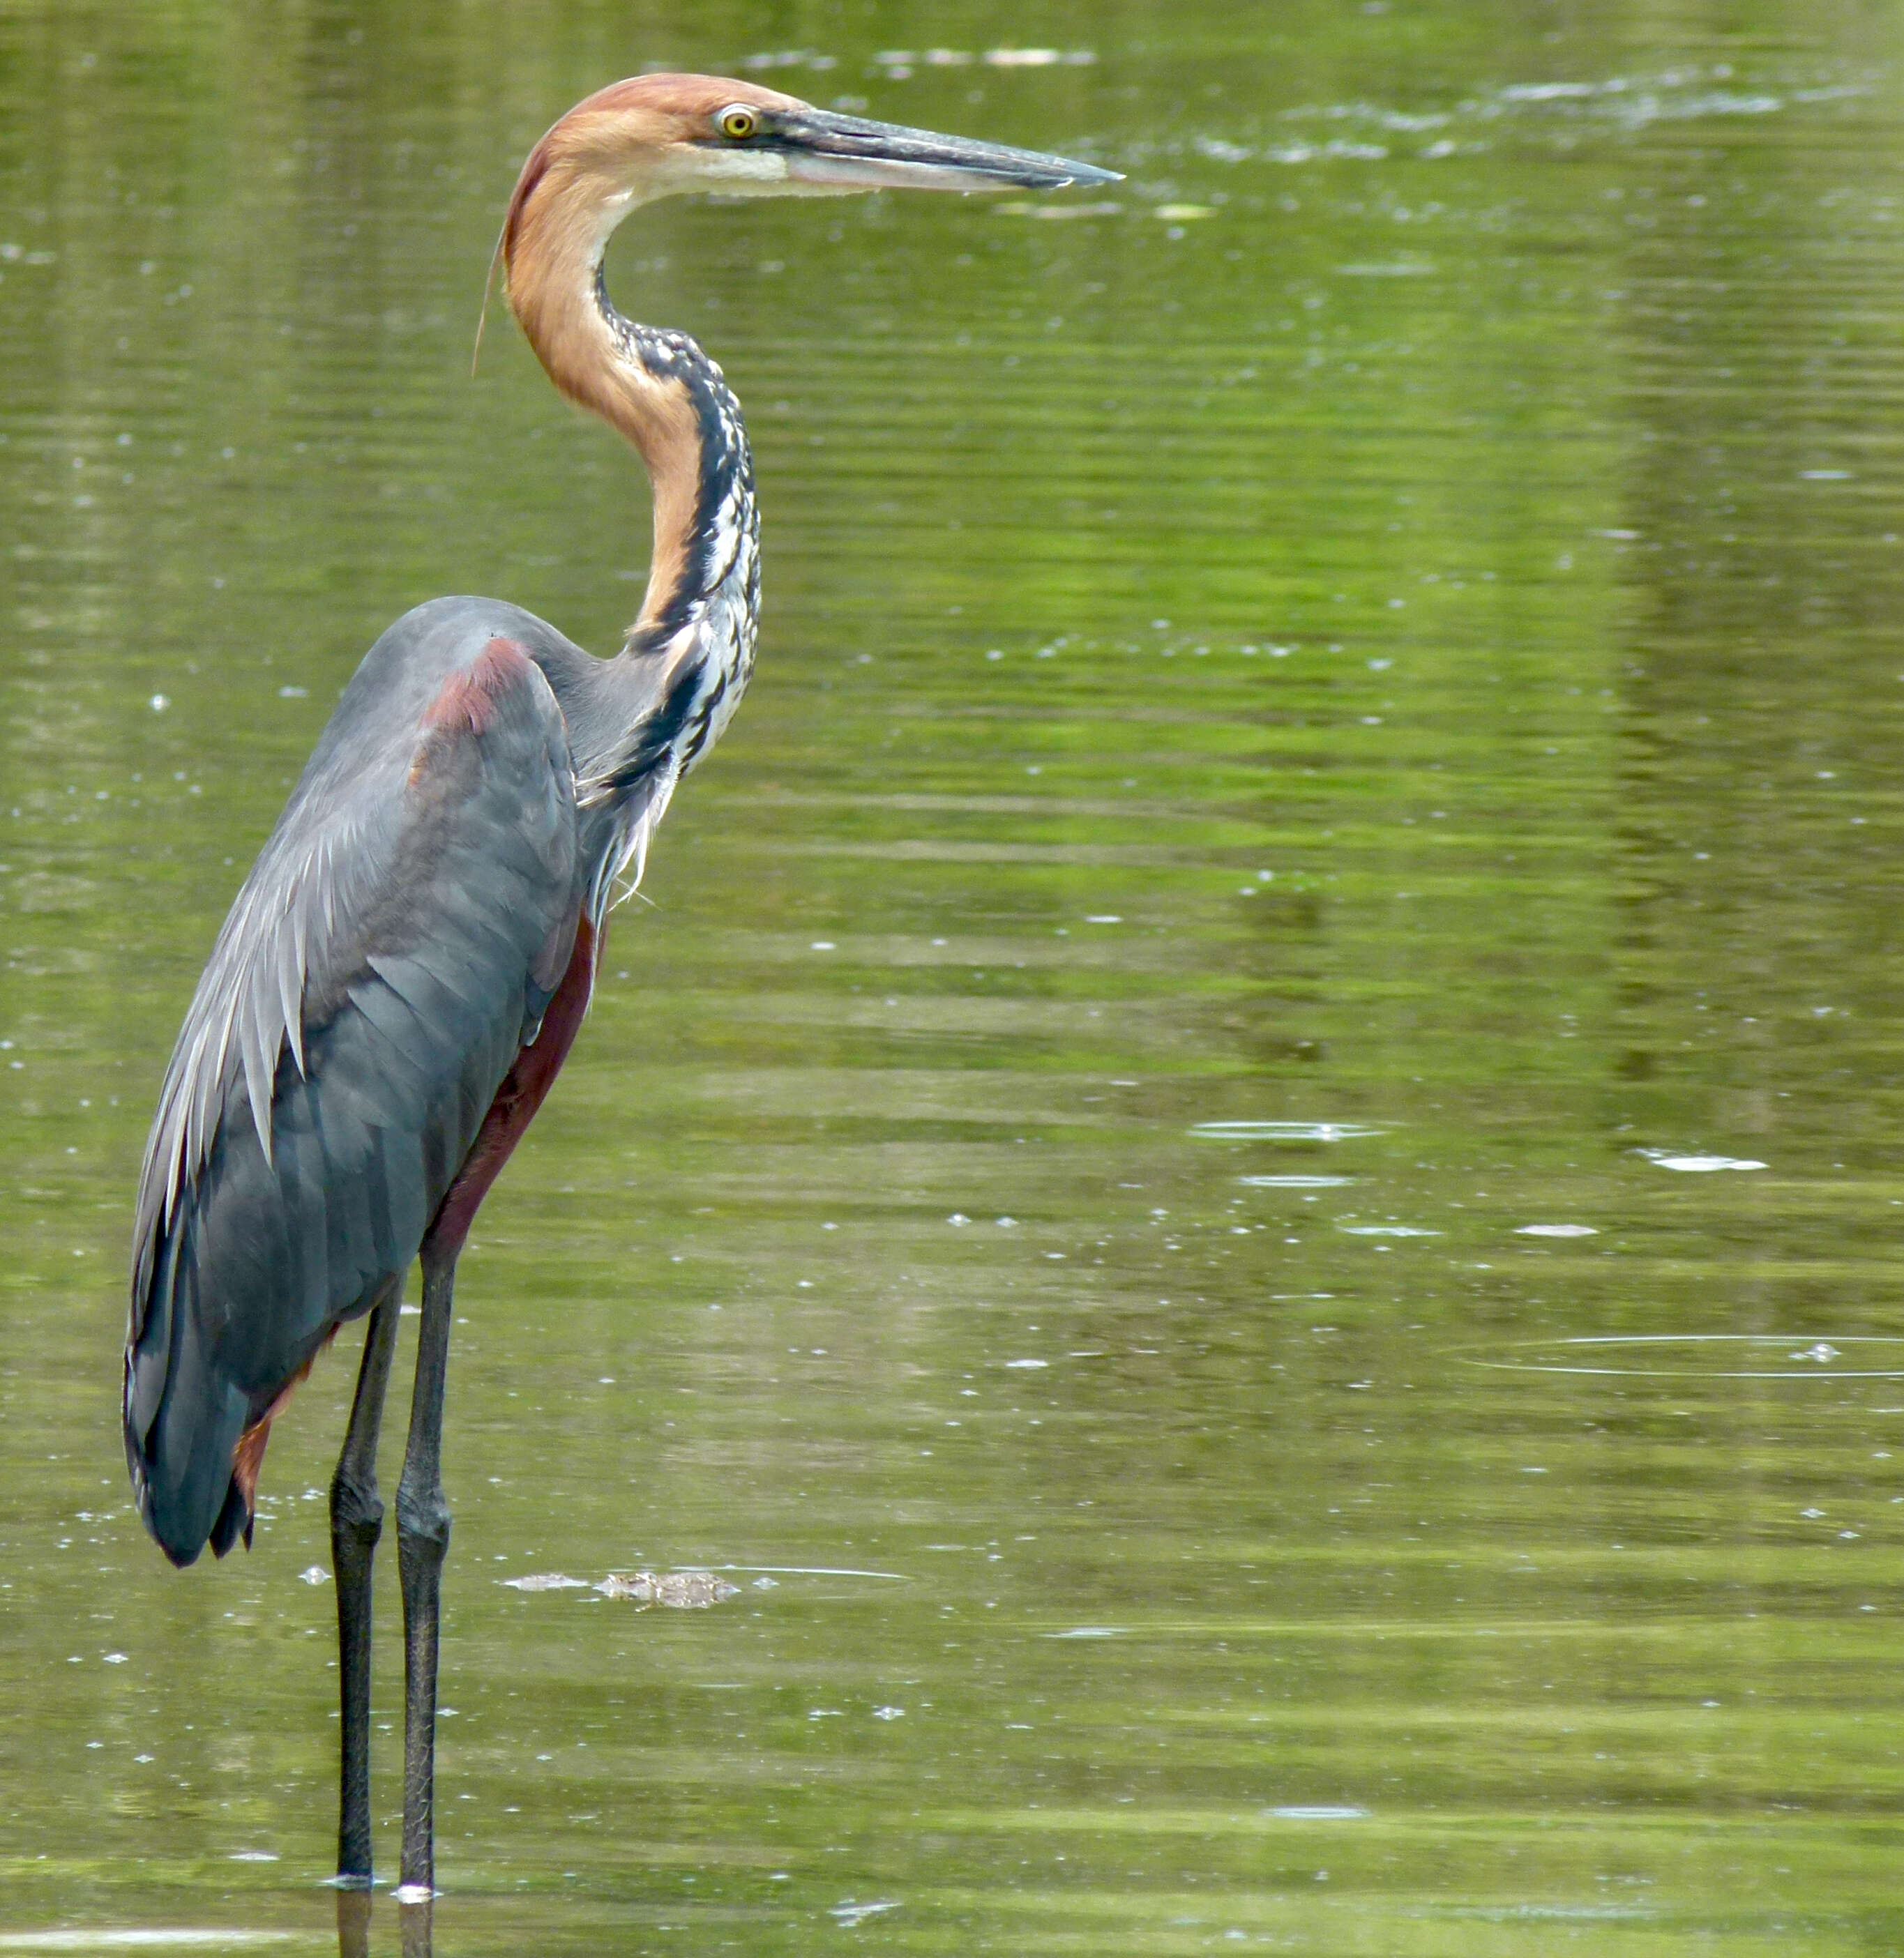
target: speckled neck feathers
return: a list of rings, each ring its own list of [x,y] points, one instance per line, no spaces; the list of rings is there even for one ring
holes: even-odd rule
[[[595,305],[613,338],[618,361],[684,406],[687,412],[669,413],[665,444],[636,444],[663,447],[668,480],[665,494],[657,477],[654,558],[640,615],[628,635],[630,647],[656,650],[701,608],[740,581],[757,598],[758,515],[751,455],[740,407],[718,366],[690,336],[632,322],[614,309],[598,265],[594,281]]]

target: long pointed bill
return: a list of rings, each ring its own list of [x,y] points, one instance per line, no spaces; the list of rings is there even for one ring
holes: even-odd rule
[[[886,187],[963,192],[1054,189],[1071,185],[1098,185],[1121,180],[1119,173],[1044,153],[989,144],[815,109],[775,114],[761,143],[783,157],[789,179],[837,190],[869,190]]]

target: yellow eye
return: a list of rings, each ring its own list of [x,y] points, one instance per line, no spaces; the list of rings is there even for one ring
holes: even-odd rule
[[[744,140],[755,134],[759,125],[757,116],[752,108],[736,104],[724,110],[719,117],[719,126],[722,134],[731,140]]]

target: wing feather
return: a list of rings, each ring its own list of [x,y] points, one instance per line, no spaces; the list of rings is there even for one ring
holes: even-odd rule
[[[160,1097],[140,1189],[127,1375],[127,1451],[143,1512],[168,1554],[189,1561],[219,1519],[238,1431],[262,1411],[341,1322],[364,1310],[408,1266],[505,1074],[547,1005],[548,946],[574,919],[583,896],[572,761],[562,711],[541,673],[509,641],[466,631],[455,644],[397,647],[419,670],[372,672],[386,644],[373,649],[226,920],[188,1013]]]

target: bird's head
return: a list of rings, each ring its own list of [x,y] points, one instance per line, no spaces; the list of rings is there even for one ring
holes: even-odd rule
[[[541,223],[587,221],[599,235],[592,242],[597,255],[617,223],[638,205],[668,195],[700,192],[731,195],[835,195],[892,188],[973,192],[1046,189],[1115,181],[1115,173],[1049,154],[948,136],[827,111],[759,84],[713,77],[668,74],[644,75],[614,84],[582,101],[554,125],[532,153],[515,189],[501,246],[506,265],[525,231]]]

